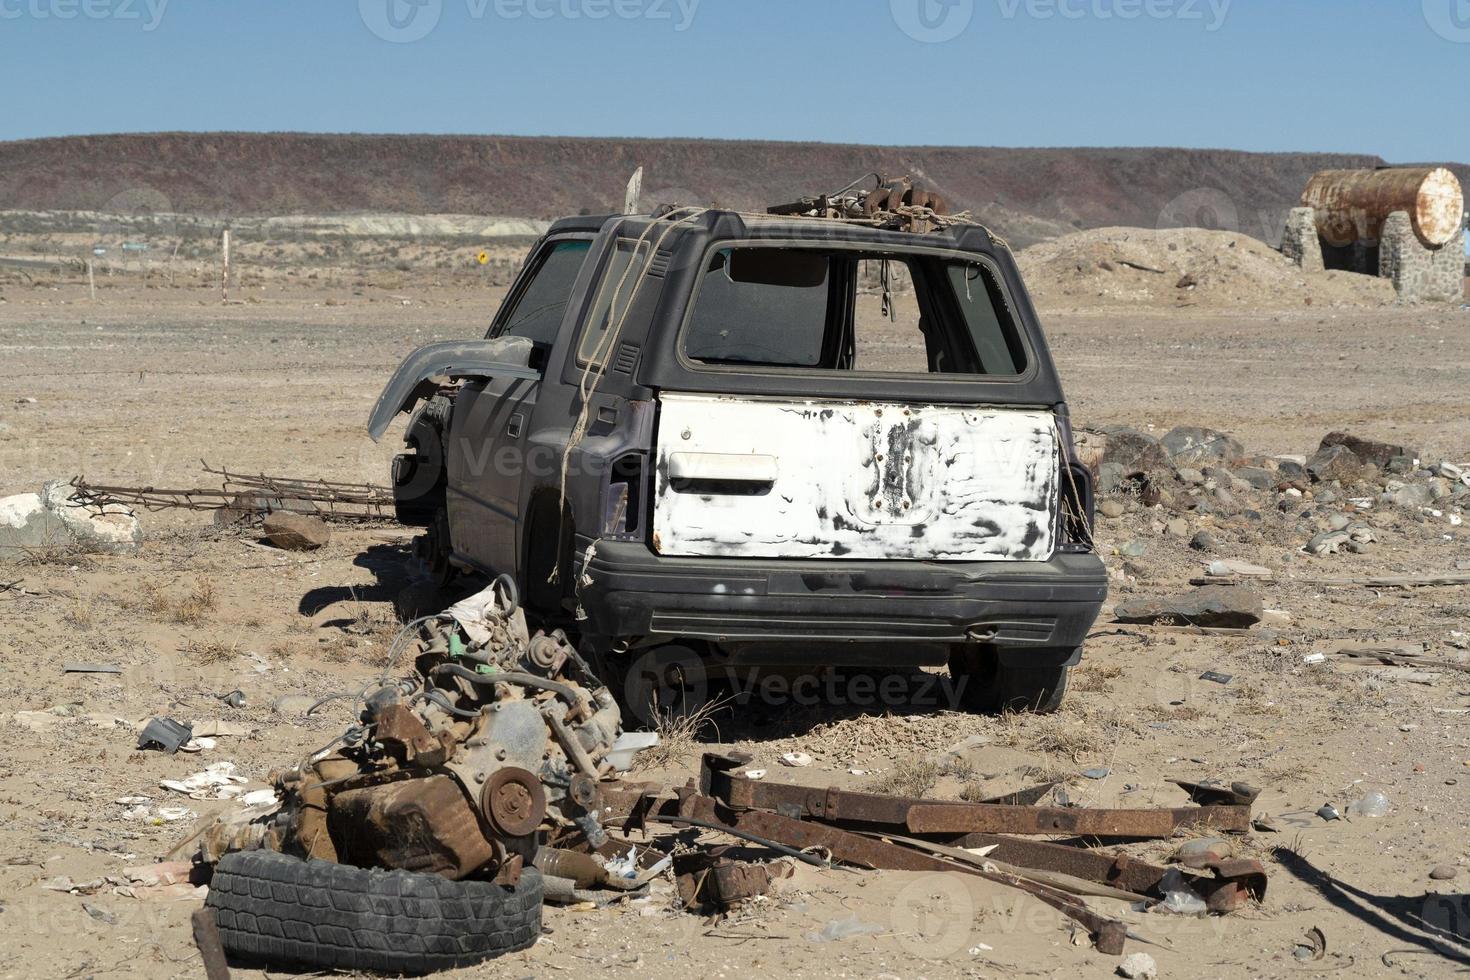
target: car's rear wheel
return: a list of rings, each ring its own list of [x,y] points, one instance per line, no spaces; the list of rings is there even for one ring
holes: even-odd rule
[[[1058,711],[1065,698],[1070,667],[1050,665],[1046,662],[1060,659],[1054,656],[1039,655],[1034,658],[1044,662],[1039,666],[1025,666],[1004,662],[994,646],[979,644],[963,644],[951,649],[949,670],[962,705],[969,710],[984,713],[1002,713],[1011,712],[1045,714]]]

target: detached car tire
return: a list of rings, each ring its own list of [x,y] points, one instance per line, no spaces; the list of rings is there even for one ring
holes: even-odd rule
[[[1024,667],[1003,663],[994,647],[982,645],[963,645],[951,648],[949,669],[951,677],[958,690],[961,703],[969,710],[980,713],[1022,713],[1047,714],[1056,712],[1064,702],[1070,668],[1065,666]]]
[[[258,850],[230,853],[218,862],[206,902],[214,910],[224,950],[240,958],[329,969],[415,974],[465,966],[531,946],[541,933],[543,882],[537,869],[527,868],[514,888],[476,881],[451,881],[437,875],[361,868],[317,860],[307,861],[272,851]]]

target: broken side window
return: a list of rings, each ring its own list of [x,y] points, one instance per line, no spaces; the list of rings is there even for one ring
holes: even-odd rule
[[[556,242],[537,259],[537,266],[528,283],[491,332],[491,337],[512,336],[526,337],[538,345],[550,346],[554,341],[561,325],[573,286],[590,248],[590,241],[576,240]]]
[[[686,356],[700,363],[728,366],[752,365],[894,374],[955,374],[1016,376],[1026,368],[1025,349],[995,271],[986,263],[926,254],[876,254],[853,250],[758,246],[717,250],[710,258],[696,291],[682,340]]]

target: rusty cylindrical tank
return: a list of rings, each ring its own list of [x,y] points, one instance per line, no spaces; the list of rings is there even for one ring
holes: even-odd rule
[[[1366,170],[1335,170],[1318,172],[1309,182],[1301,204],[1315,209],[1318,232],[1328,244],[1341,247],[1359,240],[1378,241],[1385,218],[1395,211],[1404,211],[1410,216],[1417,237],[1429,248],[1442,248],[1462,232],[1464,217],[1464,194],[1456,175],[1445,167]]]

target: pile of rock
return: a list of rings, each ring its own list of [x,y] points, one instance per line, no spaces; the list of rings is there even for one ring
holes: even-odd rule
[[[1424,465],[1415,449],[1338,432],[1328,434],[1312,456],[1250,456],[1239,441],[1220,431],[1194,426],[1177,427],[1160,438],[1135,428],[1116,426],[1078,432],[1077,446],[1080,459],[1096,474],[1100,516],[1119,518],[1131,507],[1157,507],[1177,515],[1259,516],[1270,506],[1292,514],[1308,503],[1332,517],[1321,533],[1307,543],[1306,550],[1317,555],[1364,550],[1375,539],[1371,529],[1352,521],[1350,515],[1384,507],[1395,508],[1417,520],[1435,519],[1459,526],[1463,511],[1470,510],[1470,471],[1450,462]],[[1188,524],[1178,520],[1163,525],[1172,534],[1187,534]],[[1196,542],[1198,550],[1211,550],[1208,539]]]

